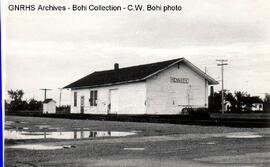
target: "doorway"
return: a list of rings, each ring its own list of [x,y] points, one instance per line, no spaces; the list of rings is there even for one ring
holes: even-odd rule
[[[117,114],[117,113],[119,109],[119,96],[118,89],[111,89],[109,93],[110,93],[110,109],[108,110],[108,114]]]

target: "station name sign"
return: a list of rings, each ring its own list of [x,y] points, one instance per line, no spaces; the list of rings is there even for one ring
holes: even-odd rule
[[[173,83],[179,83],[188,84],[189,83],[189,79],[187,78],[180,78],[170,77],[170,82]]]

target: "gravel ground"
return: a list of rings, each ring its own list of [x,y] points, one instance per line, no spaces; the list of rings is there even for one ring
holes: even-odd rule
[[[32,132],[40,131],[40,126],[60,127],[62,131],[71,131],[77,128],[87,128],[91,131],[121,131],[125,132],[136,131],[137,135],[125,137],[115,137],[95,138],[79,140],[80,139],[60,140],[43,139],[31,140],[5,140],[5,166],[270,166],[270,144],[269,140],[270,134],[270,128],[238,128],[207,126],[198,126],[166,124],[148,123],[119,122],[84,120],[59,119],[49,118],[27,117],[8,116],[5,117],[7,129],[19,129],[27,127],[27,131]],[[75,146],[61,149],[49,150],[33,150],[10,148],[14,146],[27,145],[30,144],[39,144],[45,146],[57,146],[61,148],[64,146]]]

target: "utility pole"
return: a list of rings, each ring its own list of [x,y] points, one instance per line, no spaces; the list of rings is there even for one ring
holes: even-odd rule
[[[52,90],[52,89],[42,88],[43,89],[39,89],[44,91],[44,100],[46,100],[46,92]]]
[[[62,89],[64,88],[57,88],[61,91],[60,92],[59,104],[59,108],[61,105],[61,99]]]
[[[208,95],[207,88],[207,80],[205,78],[205,90],[204,88],[205,92],[204,95],[205,93],[205,98],[204,96],[205,100],[205,108],[207,105],[207,93]],[[205,71],[204,71],[206,75],[207,73],[207,67],[205,67]]]
[[[222,102],[221,101],[222,109],[222,114],[224,114],[225,110],[225,105],[224,100],[225,102],[224,97],[224,66],[229,64],[224,62],[228,62],[228,60],[220,59],[215,61],[221,62],[220,63],[216,65],[221,66],[221,70],[222,84],[221,94],[222,96],[221,100]]]

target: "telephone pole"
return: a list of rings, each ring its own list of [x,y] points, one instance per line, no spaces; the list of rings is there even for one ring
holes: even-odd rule
[[[208,85],[207,87],[207,81],[205,78],[205,87],[204,91],[205,91],[204,95],[206,96],[204,96],[205,102],[205,108],[207,105],[207,93],[208,95],[207,89]],[[207,73],[207,67],[205,67],[205,71],[204,71],[206,75]]]
[[[58,88],[60,91],[59,104],[59,108],[61,105],[61,99],[62,89],[64,88]]]
[[[46,92],[52,90],[52,89],[42,88],[43,89],[39,89],[44,91],[44,100],[46,100]]]
[[[222,109],[222,114],[224,114],[225,110],[225,105],[224,100],[225,102],[224,97],[224,66],[229,64],[225,62],[228,62],[228,60],[220,59],[215,61],[221,62],[216,65],[221,66],[221,74],[222,82],[221,95],[222,95],[221,99],[222,103],[221,101]]]

